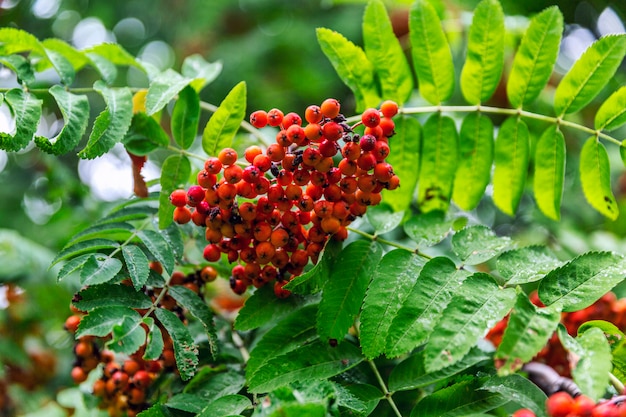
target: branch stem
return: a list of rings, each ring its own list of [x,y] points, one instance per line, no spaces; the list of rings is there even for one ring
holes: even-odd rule
[[[393,393],[390,392],[387,387],[376,365],[372,360],[368,360],[367,362],[370,366],[384,394],[385,398],[394,412],[397,417],[403,417],[392,397]]]

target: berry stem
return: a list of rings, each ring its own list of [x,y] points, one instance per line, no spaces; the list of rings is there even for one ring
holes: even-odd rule
[[[623,383],[611,372],[609,372],[609,378],[610,382],[619,394],[623,394],[624,393],[625,387]]]
[[[372,360],[368,360],[367,362],[370,366],[384,394],[386,399],[393,410],[396,416],[403,417],[392,397],[393,393],[389,391],[376,365]]]
[[[423,253],[417,248],[413,248],[385,239],[384,239],[377,235],[368,233],[358,229],[351,227],[347,227],[348,230],[355,233],[365,237],[373,241],[376,241],[380,243],[410,252],[414,253],[426,259],[432,259],[432,257],[428,255]]]
[[[244,342],[236,330],[232,329],[232,338],[235,346],[240,352],[242,356],[244,364],[245,364],[249,361],[250,355],[246,347],[245,346]]]

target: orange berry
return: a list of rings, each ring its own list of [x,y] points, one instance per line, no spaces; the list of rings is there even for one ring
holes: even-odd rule
[[[219,152],[218,157],[219,160],[223,165],[228,166],[233,164],[237,161],[238,157],[237,153],[234,149],[230,148],[224,148]]]
[[[321,103],[320,109],[323,116],[327,117],[332,119],[338,116],[340,111],[340,104],[337,99],[332,98],[328,98]]]

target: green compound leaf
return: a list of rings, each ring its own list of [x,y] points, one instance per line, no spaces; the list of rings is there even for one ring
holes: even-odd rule
[[[419,174],[418,201],[421,211],[426,212],[436,210],[447,211],[449,204],[458,161],[458,135],[454,121],[449,117],[443,116],[439,113],[435,113],[425,123],[423,129],[423,137],[429,139],[422,142],[421,169]]]
[[[408,295],[389,328],[385,352],[387,357],[395,357],[401,355],[426,342],[441,316],[442,313],[452,298],[453,294],[457,292],[463,281],[469,274],[465,271],[457,270],[454,264],[449,258],[443,257],[432,258],[424,265],[418,278],[410,290]]]
[[[410,39],[411,43],[413,62],[419,85],[419,91],[423,98],[433,104],[439,104],[450,98],[454,90],[455,74],[451,51],[439,18],[433,6],[425,0],[417,0],[411,8],[409,18]]]
[[[580,359],[573,372],[573,376],[575,381],[583,393],[591,397],[594,401],[598,401],[604,395],[609,382],[609,373],[612,369],[612,360],[611,349],[604,333],[600,328],[592,328],[585,332],[577,338],[585,353]]]
[[[489,379],[485,377],[463,381],[435,392],[427,396],[420,400],[412,411],[409,417],[444,417],[467,416],[488,411],[498,407],[508,402],[509,398],[499,393],[481,389]]]
[[[620,65],[626,53],[626,35],[611,35],[599,39],[591,45],[563,78],[556,89],[554,99],[555,112],[560,116],[569,113],[577,112],[583,108],[597,96],[604,87],[613,77]]]
[[[251,401],[247,397],[240,395],[228,395],[215,400],[206,405],[196,417],[231,417],[239,414],[245,410],[252,407]]]
[[[458,166],[454,181],[452,198],[458,206],[467,211],[474,209],[480,201],[490,180],[492,166],[494,155],[493,124],[490,118],[480,113],[470,113],[463,121],[460,131],[459,154]]]
[[[295,311],[281,320],[274,321],[275,325],[268,330],[254,347],[250,353],[250,358],[246,366],[246,377],[249,381],[257,371],[259,369],[270,360],[276,357],[287,354],[302,346],[310,343],[318,339],[316,328],[316,316],[318,309],[318,305],[309,305]]]
[[[149,360],[158,360],[163,351],[164,347],[164,343],[162,333],[160,329],[156,324],[154,319],[150,317],[146,317],[142,320],[148,327],[148,333],[145,352],[142,359]]]
[[[405,222],[404,227],[404,231],[411,239],[417,243],[418,247],[425,246],[432,246],[442,241],[451,231],[454,219],[446,219],[446,213],[442,211],[432,211],[414,216]]]
[[[521,44],[514,59],[507,85],[507,95],[512,106],[518,108],[530,103],[538,96],[546,85],[550,77],[557,58],[563,30],[563,17],[557,6],[552,6],[547,8],[533,18],[522,39]]]
[[[580,310],[589,306],[623,280],[626,273],[626,262],[623,256],[610,252],[589,252],[575,258],[564,265],[550,272],[541,280],[538,290],[539,299],[546,305],[551,305],[557,302],[563,304],[563,311],[570,312]]]
[[[431,373],[426,372],[424,365],[424,350],[417,352],[394,367],[389,378],[389,390],[394,391],[411,390],[423,387],[439,382],[464,371],[481,362],[493,359],[490,355],[474,346],[467,355],[461,360],[450,366]]]
[[[392,25],[383,2],[379,0],[374,0],[369,2],[366,8],[363,21],[363,38],[365,53],[374,66],[374,70],[381,87],[381,96],[386,99],[396,101],[400,106],[409,99],[413,89],[413,78],[410,67],[400,43],[393,30]]]
[[[204,129],[202,139],[202,146],[207,155],[216,156],[220,150],[231,146],[234,138],[245,116],[246,102],[246,86],[245,82],[239,82],[228,94],[215,112],[209,120]]]
[[[108,306],[94,309],[81,319],[78,329],[76,333],[76,338],[90,335],[100,337],[108,336],[113,330],[116,325],[120,325],[127,317],[133,320],[141,321],[141,317],[137,311],[129,307],[123,306]]]
[[[248,382],[248,390],[252,393],[261,393],[271,391],[294,382],[304,382],[312,380],[326,379],[339,374],[357,365],[364,360],[359,348],[348,342],[344,342],[334,347],[322,341],[318,340],[309,344],[301,346],[286,354],[268,360],[261,368],[257,370]]]
[[[403,211],[408,209],[413,199],[414,191],[416,187],[419,173],[422,132],[421,126],[416,119],[404,116],[394,118],[397,133],[390,142],[391,151],[386,161],[393,166],[395,174],[399,177],[401,185],[402,191],[394,190],[382,190],[383,201],[393,207],[395,211]]]
[[[380,102],[380,98],[378,94],[374,77],[374,66],[369,60],[364,51],[358,46],[351,42],[342,35],[325,27],[316,29],[317,39],[322,51],[332,64],[341,80],[351,89],[355,96],[356,102],[356,111],[361,112],[370,107],[376,107]]]
[[[108,88],[102,81],[97,81],[94,85],[94,90],[101,94],[105,101],[106,107],[94,121],[94,125],[87,144],[85,148],[79,152],[78,156],[82,158],[92,159],[102,155],[107,152],[117,143],[123,139],[131,124],[133,115],[132,92],[127,88]]]
[[[324,286],[328,280],[334,263],[342,248],[342,243],[333,239],[329,239],[325,245],[324,249],[317,263],[313,268],[291,280],[284,288],[289,290],[296,294],[306,295],[318,293]]]
[[[131,224],[124,222],[110,222],[112,223],[96,224],[87,228],[73,236],[67,246],[71,245],[80,241],[96,238],[103,238],[120,241],[124,241],[130,237],[135,228]]]
[[[498,375],[508,375],[516,372],[527,362],[531,360],[546,344],[556,329],[561,317],[561,308],[558,303],[544,308],[535,307],[530,301],[527,294],[520,292],[512,311],[500,345],[497,349],[495,358],[501,360],[502,364],[498,371]]]
[[[612,220],[616,220],[619,214],[619,209],[611,188],[610,164],[607,152],[603,144],[599,142],[595,136],[591,136],[585,143],[580,153],[580,175],[582,188],[585,196],[590,205],[603,215]]]
[[[216,79],[222,70],[222,63],[218,61],[211,63],[207,62],[200,54],[194,54],[193,55],[187,56],[183,62],[181,68],[182,75],[193,80],[190,85],[196,92],[200,92],[204,87]]]
[[[77,146],[86,130],[89,119],[89,102],[87,96],[83,95],[77,95],[70,93],[58,84],[49,89],[50,94],[54,97],[61,111],[65,124],[61,131],[53,141],[47,138],[41,137],[35,137],[36,145],[45,152],[55,155],[62,155],[72,150]]]
[[[499,394],[522,407],[529,409],[534,412],[537,417],[547,417],[545,409],[545,405],[547,398],[546,394],[534,383],[528,379],[518,374],[501,377],[491,377],[480,389]]]
[[[329,278],[324,287],[317,317],[317,326],[320,337],[324,340],[334,339],[341,341],[353,323],[360,309],[371,278],[371,273],[376,267],[382,256],[382,248],[374,241],[357,240],[348,245],[338,256]]]
[[[4,96],[4,100],[10,107],[14,117],[16,130],[13,136],[7,133],[0,132],[0,148],[11,152],[18,151],[25,148],[33,138],[40,121],[42,110],[42,101],[31,94],[19,88],[15,88],[7,92]]]
[[[175,98],[177,94],[191,82],[191,79],[182,76],[172,69],[167,69],[167,70],[155,77],[150,84],[146,97],[146,112],[149,116],[159,111],[173,99]]]
[[[385,202],[379,205],[369,208],[366,214],[368,222],[373,226],[375,231],[378,235],[390,232],[400,225],[404,217],[404,211],[397,212]]]
[[[138,238],[143,242],[146,247],[155,258],[155,259],[161,263],[165,271],[171,274],[173,271],[175,261],[173,251],[165,238],[158,232],[151,230],[139,230],[137,233]]]
[[[87,253],[73,258],[65,263],[59,271],[57,278],[57,282],[59,282],[66,277],[71,274],[78,271],[82,270],[85,263],[89,260],[92,255],[91,253]]]
[[[193,338],[188,329],[180,320],[176,314],[163,308],[159,308],[154,311],[157,319],[164,327],[172,339],[173,342],[175,361],[181,377],[184,381],[189,380],[195,373],[198,362],[198,349],[194,342]]]
[[[94,254],[83,264],[80,275],[80,281],[81,285],[93,285],[105,283],[113,279],[121,270],[123,266],[122,262],[119,259],[110,257],[107,255],[97,253]]]
[[[554,127],[549,127],[542,135],[535,146],[534,181],[533,186],[535,198],[538,206],[543,213],[548,217],[554,220],[560,220],[560,209],[562,197],[565,172],[565,142],[564,137],[561,131]]]
[[[37,38],[26,31],[15,28],[5,27],[0,29],[0,55],[10,55],[18,53],[27,52],[32,50],[41,55],[44,55],[43,48]]]
[[[481,225],[469,226],[456,233],[452,238],[452,248],[456,255],[467,265],[476,265],[487,261],[493,258],[512,245],[510,238],[497,236],[489,227]]]
[[[144,72],[143,66],[119,44],[111,43],[103,43],[86,49],[84,52],[88,54],[96,54],[116,65],[123,66],[129,66],[134,67]]]
[[[102,56],[92,52],[85,52],[85,56],[89,59],[90,65],[95,68],[97,72],[101,75],[103,81],[108,85],[112,85],[115,81],[117,79],[118,73],[117,67],[110,61]]]
[[[162,173],[160,179],[161,188],[159,196],[159,209],[158,213],[159,223],[159,229],[166,229],[173,221],[173,215],[175,207],[170,202],[169,197],[174,190],[184,187],[189,179],[191,172],[191,165],[189,159],[183,155],[171,155],[163,162],[162,169]]]
[[[72,305],[82,311],[90,311],[100,307],[119,306],[130,307],[136,309],[143,309],[151,307],[152,303],[151,299],[145,294],[125,285],[109,284],[101,284],[99,285],[93,285],[78,292],[77,297],[72,300]]]
[[[235,329],[242,331],[255,329],[289,314],[302,305],[302,298],[293,296],[286,299],[280,299],[275,296],[272,286],[265,286],[256,290],[250,297],[245,300],[244,306],[240,309],[235,322]]]
[[[602,130],[611,131],[616,129],[626,123],[626,86],[619,89],[609,96],[606,100],[600,107],[596,113],[594,125],[597,130]]]
[[[140,291],[148,279],[150,270],[149,265],[149,261],[143,251],[139,247],[132,245],[127,245],[122,247],[122,252],[127,269],[134,287],[138,291]]]
[[[215,326],[213,313],[209,307],[199,296],[199,295],[187,287],[178,285],[169,287],[169,294],[176,300],[178,304],[189,312],[193,316],[201,322],[208,336],[211,353],[214,358],[217,353],[217,335]]]
[[[504,22],[504,15],[500,3],[496,0],[482,0],[475,9],[472,23],[468,37],[467,56],[460,77],[461,90],[465,99],[471,104],[479,104],[489,99],[499,83],[503,67],[505,29]]]
[[[74,80],[76,74],[73,66],[71,62],[61,53],[56,50],[50,49],[46,47],[42,47],[45,52],[45,56],[59,76],[60,76],[61,82],[67,86],[71,85]]]
[[[530,246],[503,252],[496,261],[496,268],[500,274],[506,281],[507,286],[512,286],[533,282],[542,278],[552,270],[562,265],[562,262],[557,259],[546,247],[540,246]]]
[[[367,291],[361,314],[360,338],[363,354],[370,359],[378,356],[384,352],[392,322],[407,299],[424,265],[424,259],[413,253],[401,249],[397,249],[387,253],[381,260],[373,274],[372,280]]]
[[[29,86],[35,81],[35,77],[34,72],[29,60],[24,57],[20,55],[9,55],[0,57],[0,63],[4,66],[8,68],[16,74],[19,82]]]
[[[180,91],[179,95],[173,110],[171,123],[172,135],[177,144],[184,149],[189,148],[195,140],[198,130],[200,114],[200,100],[197,92],[189,85]]]
[[[501,125],[495,144],[495,168],[493,178],[493,199],[496,206],[506,214],[513,216],[519,204],[525,185],[529,161],[530,148],[528,127],[523,120],[511,116]]]
[[[113,327],[112,338],[106,345],[110,350],[127,355],[131,355],[138,351],[145,344],[146,338],[146,333],[141,325],[141,321],[135,317],[125,317],[121,324],[118,324]]]
[[[425,366],[427,371],[436,371],[452,364],[462,359],[476,343],[492,327],[507,314],[515,302],[516,294],[513,288],[501,289],[487,273],[476,273],[466,279],[454,295],[442,314],[441,318],[433,330],[425,349]]]
[[[208,366],[200,368],[196,375],[184,388],[183,392],[186,394],[195,394],[207,399],[214,398],[218,398],[222,396],[236,394],[245,386],[245,380],[244,376],[240,374],[238,370],[226,368],[221,366],[213,367]]]
[[[115,249],[119,247],[119,243],[109,239],[96,238],[82,241],[74,244],[70,244],[63,248],[61,252],[56,256],[52,263],[54,265],[62,260],[72,258],[87,252],[94,252],[103,249]]]
[[[354,384],[345,386],[343,385],[335,384],[334,389],[338,405],[343,408],[347,409],[348,415],[367,416],[371,414],[377,406],[380,400],[384,398],[384,396],[377,387],[367,384]]]

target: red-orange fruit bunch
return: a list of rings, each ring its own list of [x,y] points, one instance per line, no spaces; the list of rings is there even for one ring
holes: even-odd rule
[[[251,284],[257,288],[272,282],[277,297],[287,297],[291,293],[282,287],[291,279],[301,273],[309,261],[315,264],[330,235],[339,240],[346,239],[348,225],[372,206],[380,203],[382,189],[394,190],[399,186],[399,179],[386,159],[390,152],[389,139],[395,132],[392,117],[397,114],[398,105],[390,100],[382,103],[379,109],[366,109],[357,124],[350,126],[340,111],[340,103],[334,99],[327,99],[320,106],[312,105],[305,110],[304,119],[296,113],[285,114],[278,109],[254,111],[249,122],[256,128],[277,127],[276,141],[264,149],[258,146],[251,146],[245,150],[243,162],[233,148],[222,149],[216,157],[209,157],[197,177],[197,184],[186,190],[175,190],[170,197],[174,209],[174,220],[181,224],[191,222],[206,229],[207,244],[204,250],[204,258],[212,263],[224,256],[233,264],[230,286],[236,294],[243,294]],[[359,124],[365,126],[361,135],[354,130]]]

